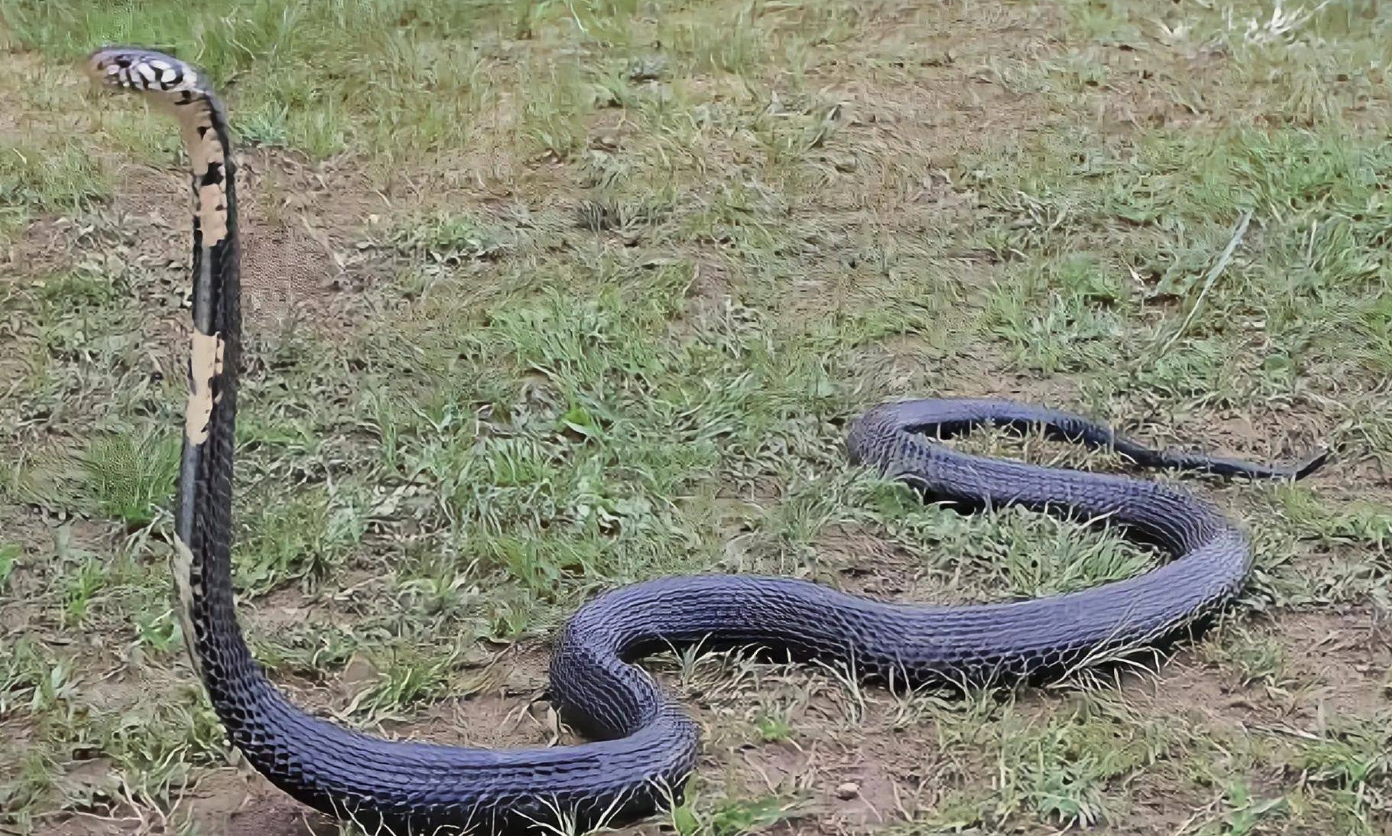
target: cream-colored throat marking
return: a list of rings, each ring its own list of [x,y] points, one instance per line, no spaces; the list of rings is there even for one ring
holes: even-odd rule
[[[192,336],[192,347],[190,365],[190,388],[186,416],[186,436],[189,442],[196,445],[207,441],[213,408],[220,395],[214,396],[212,385],[213,378],[222,374],[225,346],[224,340],[218,335],[207,335],[194,328]]]
[[[225,152],[214,128],[211,107],[205,100],[195,100],[184,106],[185,110],[179,114],[185,146],[189,155],[196,181],[198,183],[214,164],[223,165],[225,174]],[[195,211],[199,221],[203,246],[211,247],[226,239],[228,232],[227,223],[226,182],[225,175],[219,182],[206,185],[199,184],[195,200]]]

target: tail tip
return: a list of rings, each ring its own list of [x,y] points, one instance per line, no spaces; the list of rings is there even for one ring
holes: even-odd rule
[[[1293,479],[1299,480],[1311,475],[1322,468],[1332,457],[1333,451],[1331,447],[1326,447],[1294,469],[1292,473]]]

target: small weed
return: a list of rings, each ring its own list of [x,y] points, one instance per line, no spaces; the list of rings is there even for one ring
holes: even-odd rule
[[[788,717],[781,713],[762,713],[755,719],[755,727],[761,741],[767,743],[779,742],[790,739],[792,735],[792,727]]]
[[[1038,727],[1021,729],[1004,737],[999,763],[1003,778],[1001,814],[1018,805],[1026,806],[1043,819],[1064,825],[1091,827],[1109,820],[1118,811],[1108,805],[1107,783],[1149,766],[1166,753],[1173,744],[1173,735],[1160,724],[1146,721],[1126,710],[1090,699],[1085,704]]]
[[[150,523],[173,494],[180,453],[181,439],[167,434],[151,434],[136,438],[126,434],[108,436],[95,440],[83,458],[89,489],[102,513],[131,527],[138,527]]]
[[[697,72],[716,71],[737,74],[748,73],[762,56],[762,42],[760,29],[752,25],[748,8],[740,8],[728,19],[722,21],[712,20],[696,20],[672,21],[663,34],[664,42],[671,44],[673,51],[685,58],[690,69]]]
[[[0,656],[0,701],[0,718],[6,717],[22,707],[36,715],[52,710],[75,695],[74,668],[70,662],[50,656],[46,648],[31,639],[22,638]]]
[[[156,613],[142,611],[135,614],[136,639],[137,643],[148,648],[156,654],[164,655],[176,651],[181,645],[183,638],[179,631],[178,623],[172,611]]]
[[[966,546],[969,555],[990,565],[1001,575],[1007,589],[1023,596],[1037,597],[1075,591],[1138,575],[1156,565],[1156,556],[1139,549],[1112,532],[1100,537],[1078,525],[1066,523],[1051,517],[1010,509],[996,515],[997,530],[978,547]]]
[[[313,584],[328,575],[345,560],[349,551],[361,536],[365,523],[358,508],[346,497],[335,498],[322,491],[309,491],[290,497],[283,497],[266,505],[243,542],[243,547],[236,558],[238,579],[251,594],[262,594],[289,580],[302,579]]]
[[[11,576],[19,565],[24,554],[23,548],[19,545],[12,543],[0,544],[0,592],[4,592]]]
[[[1312,490],[1302,485],[1281,486],[1276,495],[1281,511],[1299,536],[1316,539],[1327,544],[1352,544],[1367,548],[1376,554],[1387,555],[1392,546],[1392,507],[1382,506],[1365,501],[1357,501],[1334,508],[1327,507]]]
[[[15,777],[8,782],[0,785],[0,809],[21,811],[44,798],[46,794],[55,787],[54,774],[56,766],[45,752],[37,749],[25,753],[19,762]]]
[[[1306,771],[1311,780],[1325,782],[1356,795],[1364,785],[1388,774],[1392,761],[1388,753],[1388,744],[1392,740],[1388,726],[1383,718],[1367,718],[1345,723],[1317,740],[1307,742],[1303,747],[1297,764]]]
[[[21,207],[34,211],[69,212],[84,210],[110,194],[111,182],[100,162],[85,148],[73,142],[54,149],[3,141],[0,145],[0,196],[0,205],[9,209]]]
[[[530,77],[523,82],[528,94],[521,111],[519,128],[520,138],[532,148],[557,160],[569,160],[584,146],[586,134],[584,117],[593,105],[593,92],[581,79],[580,71],[572,65],[561,65]]]
[[[221,728],[210,708],[179,705],[152,705],[146,704],[121,713],[113,713],[96,718],[90,731],[99,750],[113,761],[127,788],[138,797],[165,803],[189,780],[194,767],[211,765],[227,755]]]
[[[80,625],[87,621],[90,614],[97,595],[107,588],[108,575],[102,562],[96,558],[88,558],[68,580],[64,596],[66,620],[73,625]]]
[[[379,671],[379,678],[371,687],[356,696],[347,710],[348,715],[359,714],[376,720],[385,717],[397,717],[421,701],[439,696],[453,676],[457,653],[453,651],[436,655],[431,655],[414,647],[402,646],[385,661],[385,667]]]
[[[502,236],[490,224],[472,216],[448,212],[428,217],[416,219],[404,225],[395,232],[393,242],[405,252],[424,254],[436,261],[449,264],[469,259],[482,259],[498,254],[503,246]]]
[[[671,811],[672,827],[681,836],[735,836],[756,831],[795,817],[795,803],[778,797],[768,797],[756,799],[734,799],[723,801],[710,810],[702,810],[694,796]]]
[[[1239,643],[1227,653],[1227,659],[1240,670],[1243,686],[1259,681],[1269,685],[1276,686],[1280,684],[1283,677],[1284,667],[1284,649],[1280,643],[1269,637],[1254,639],[1249,637]]]
[[[289,134],[290,112],[288,107],[276,105],[268,102],[260,107],[242,115],[238,123],[238,133],[241,140],[247,144],[269,146],[284,146],[289,142]]]
[[[1196,836],[1246,836],[1264,831],[1267,823],[1288,813],[1289,803],[1285,797],[1267,798],[1254,798],[1250,789],[1245,783],[1239,781],[1229,785],[1224,795],[1223,804],[1227,808],[1221,821],[1206,824],[1197,831]]]

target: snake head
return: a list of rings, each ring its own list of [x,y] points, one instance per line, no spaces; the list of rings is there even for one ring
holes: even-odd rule
[[[181,95],[200,91],[201,78],[199,73],[186,63],[161,52],[133,47],[107,47],[94,51],[85,62],[84,70],[89,77],[99,84],[119,90],[169,95],[171,101],[177,103]]]

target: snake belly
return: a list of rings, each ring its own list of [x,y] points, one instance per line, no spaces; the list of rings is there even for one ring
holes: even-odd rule
[[[192,169],[192,332],[188,358],[189,398],[175,510],[173,575],[189,658],[230,741],[259,773],[296,800],[377,833],[523,832],[558,826],[579,831],[650,814],[679,800],[700,754],[699,726],[634,662],[655,651],[686,646],[761,646],[797,659],[846,664],[864,678],[959,685],[1047,675],[1107,650],[1155,642],[1220,606],[1242,588],[1252,559],[1245,534],[1209,504],[1164,484],[968,455],[928,440],[926,434],[950,435],[986,423],[1042,427],[1052,436],[1121,451],[1140,464],[1255,478],[1301,478],[1321,465],[1323,456],[1295,469],[1268,468],[1225,459],[1150,450],[1077,416],[1004,401],[932,399],[885,404],[862,414],[849,429],[849,460],[910,484],[927,497],[969,507],[1012,505],[1114,522],[1167,553],[1171,560],[1145,575],[1051,598],[965,606],[940,606],[879,601],[796,579],[718,574],[659,578],[602,593],[574,612],[557,640],[550,671],[550,698],[570,725],[589,739],[577,745],[492,750],[377,738],[312,715],[290,703],[253,658],[236,617],[231,562],[234,441],[241,333],[236,171],[224,107],[202,73],[167,54],[116,46],[92,53],[85,69],[106,87],[138,92],[176,117]]]

